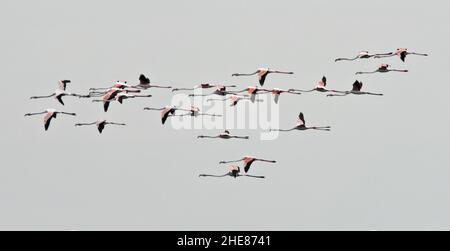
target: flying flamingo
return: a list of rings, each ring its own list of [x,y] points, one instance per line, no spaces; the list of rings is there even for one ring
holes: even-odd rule
[[[220,85],[212,85],[208,83],[203,84],[196,85],[192,88],[176,88],[172,89],[172,92],[183,90],[188,90],[203,89],[207,89],[220,86]],[[236,85],[222,85],[224,87],[236,87]]]
[[[242,100],[250,100],[250,97],[247,96],[235,95],[234,94],[229,97],[228,97],[221,99],[217,99],[211,98],[206,100],[209,101],[225,101],[230,99],[231,101],[230,107],[231,106],[236,106],[239,101]],[[258,102],[262,102],[264,100],[260,99],[255,99],[254,101]]]
[[[61,114],[75,116],[77,115],[74,113],[65,112],[54,110],[56,109],[46,109],[46,110],[42,112],[32,113],[28,113],[23,116],[30,116],[42,114],[46,114],[44,117],[44,127],[45,131],[47,131],[50,125],[52,118],[55,118],[56,120],[57,114]]]
[[[153,96],[149,94],[147,95],[131,95],[126,93],[120,92],[111,100],[104,101],[103,99],[95,99],[91,101],[94,102],[110,102],[117,101],[121,104],[122,104],[124,99],[134,98],[143,97],[151,97]]]
[[[208,96],[212,95],[225,96],[229,94],[235,94],[235,92],[232,92],[226,91],[226,87],[222,85],[218,85],[215,91],[209,94],[189,94],[189,97],[202,96]]]
[[[188,111],[188,113],[183,114],[179,114],[176,115],[174,114],[170,116],[190,116],[194,117],[201,116],[206,116],[221,117],[222,115],[211,114],[205,113],[200,113],[200,109],[199,108],[195,106],[191,106],[191,108],[189,109],[178,108],[177,110],[184,111]]]
[[[233,139],[231,138],[240,139],[249,139],[249,136],[234,136],[229,134],[231,133],[227,130],[224,131],[224,132],[216,136],[207,136],[201,135],[196,138],[212,138],[229,139]]]
[[[390,57],[395,56],[399,56],[402,61],[405,62],[406,56],[409,55],[416,55],[423,56],[427,56],[429,55],[424,53],[408,52],[406,48],[398,48],[395,52],[388,55],[380,55],[375,57],[377,58]]]
[[[250,86],[240,91],[236,91],[235,93],[239,93],[246,92],[249,94],[251,102],[255,102],[257,93],[258,94],[263,94],[271,92],[270,90],[262,89],[255,86]]]
[[[322,78],[314,88],[310,90],[305,90],[293,89],[289,89],[289,90],[291,93],[296,92],[311,92],[315,91],[320,92],[338,92],[338,91],[326,88],[327,82],[327,80],[325,76],[322,77]]]
[[[260,178],[266,178],[263,176],[257,176],[245,174],[240,174],[240,167],[238,166],[232,165],[229,170],[229,172],[223,175],[214,175],[204,174],[200,174],[199,177],[223,177],[230,176],[235,178],[239,177],[243,177]]]
[[[390,65],[386,64],[381,64],[378,69],[374,71],[370,72],[357,72],[355,73],[356,75],[361,74],[370,74],[379,72],[380,73],[384,73],[393,71],[394,72],[408,72],[408,70],[391,69],[389,69]]]
[[[46,98],[55,97],[55,98],[60,104],[64,105],[64,103],[62,99],[65,96],[72,96],[81,97],[85,95],[83,95],[75,94],[66,92],[66,86],[68,85],[66,84],[72,82],[69,80],[62,80],[58,81],[58,87],[55,91],[55,92],[49,95],[43,96],[33,96],[29,98],[31,99],[35,99]]]
[[[102,97],[104,111],[107,112],[108,110],[109,105],[111,101],[115,100],[117,96],[121,93],[138,92],[140,92],[140,90],[129,90],[117,88],[112,88]]]
[[[259,68],[253,73],[246,74],[244,73],[235,73],[231,75],[234,76],[249,76],[257,74],[259,78],[259,82],[262,87],[268,74],[274,73],[281,74],[294,74],[293,72],[277,71],[273,71],[268,68]]]
[[[335,59],[335,62],[341,61],[343,60],[348,61],[352,61],[358,59],[364,59],[381,56],[387,56],[393,54],[391,53],[387,53],[371,54],[367,51],[362,51],[358,53],[358,55],[353,58],[339,58]]]
[[[141,74],[139,78],[140,83],[132,87],[141,89],[156,88],[161,88],[170,89],[173,87],[169,86],[151,85],[150,83],[150,79],[143,74]]]
[[[340,92],[343,94],[328,94],[327,97],[336,96],[346,96],[350,94],[361,95],[375,95],[382,96],[383,94],[367,92],[363,92],[361,91],[363,84],[363,83],[357,80],[353,83],[353,87],[351,91]]]
[[[274,99],[273,99],[276,104],[278,104],[279,98],[282,93],[288,93],[298,95],[302,94],[301,93],[292,91],[293,90],[284,90],[276,88],[271,89],[273,90],[269,90],[272,94]]]
[[[171,106],[166,106],[162,108],[157,108],[145,107],[144,110],[150,110],[157,111],[161,111],[161,118],[162,124],[165,124],[166,121],[169,116],[173,116],[175,113],[175,111],[179,109],[179,108]]]
[[[109,87],[92,88],[88,89],[91,91],[104,90],[110,90],[112,88],[117,88],[122,89],[129,88],[133,87],[131,85],[127,84],[127,81],[119,81],[121,80],[117,81],[116,82],[113,86]]]
[[[270,131],[284,131],[303,130],[317,130],[330,131],[331,126],[313,127],[308,127],[305,125],[305,121],[303,113],[301,113],[300,112],[297,126],[294,127],[290,129],[270,129]]]
[[[270,160],[260,159],[250,156],[246,156],[243,158],[238,160],[228,161],[220,161],[219,164],[234,163],[242,161],[244,162],[244,170],[246,174],[248,172],[251,165],[256,161],[266,162],[271,163],[276,163],[276,161],[274,160]]]
[[[104,129],[106,125],[119,125],[124,126],[127,124],[121,123],[109,122],[105,120],[100,120],[102,121],[97,121],[90,123],[78,123],[74,125],[77,126],[81,126],[92,125],[96,125],[97,128],[100,134],[101,134]]]
[[[90,89],[89,97],[95,97],[102,96],[106,94],[113,89],[118,89],[125,90],[125,88],[127,92],[131,92],[138,93],[141,91],[139,90],[138,90],[131,85],[127,84],[127,81],[117,81],[112,87],[100,88],[90,88],[89,91]]]

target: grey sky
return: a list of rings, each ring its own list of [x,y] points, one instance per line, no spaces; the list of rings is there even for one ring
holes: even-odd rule
[[[217,230],[378,229],[450,229],[449,108],[448,46],[449,42],[449,1],[251,1],[19,1],[5,0],[0,9],[1,47],[0,70],[3,83],[1,144],[2,162],[0,169],[0,229],[149,229]],[[236,84],[240,87],[256,84],[256,78],[232,78],[231,73],[253,71],[259,66],[296,72],[293,76],[269,76],[266,87],[309,89],[325,74],[330,88],[350,89],[358,70],[374,70],[382,62],[411,70],[407,74],[393,73],[358,76],[367,91],[385,93],[384,97],[358,96],[328,98],[319,93],[281,97],[280,127],[289,127],[296,123],[298,112],[303,111],[309,124],[332,125],[332,132],[296,132],[281,135],[276,141],[259,141],[259,130],[235,130],[237,134],[250,134],[250,141],[218,141],[196,140],[198,134],[216,134],[217,130],[174,130],[169,126],[161,126],[158,113],[142,111],[143,106],[162,106],[169,102],[172,93],[166,90],[151,90],[152,99],[132,100],[121,106],[116,103],[106,115],[99,104],[68,97],[64,108],[53,100],[28,100],[29,96],[52,93],[59,79],[72,79],[68,91],[83,92],[94,86],[106,86],[119,79],[135,83],[140,73],[148,74],[152,82],[187,87],[203,82]],[[252,173],[267,176],[265,180],[241,179],[203,179],[197,177],[199,173],[221,173],[227,171],[227,166],[218,166],[220,160],[237,159],[247,154],[279,161],[276,165],[256,163]],[[396,58],[334,63],[333,58],[354,55],[359,51],[382,52],[394,50],[399,47],[429,53],[429,57],[408,57],[405,64]],[[78,113],[77,117],[59,117],[47,132],[43,132],[42,117],[23,118],[23,113],[40,111],[52,107]],[[74,128],[74,122],[89,122],[101,118],[128,123],[127,127],[110,127],[100,136],[94,128]]]

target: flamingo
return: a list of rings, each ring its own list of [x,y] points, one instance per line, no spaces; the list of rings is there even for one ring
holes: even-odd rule
[[[248,92],[250,99],[252,103],[255,102],[257,93],[258,94],[262,94],[271,92],[270,90],[262,89],[255,86],[250,86],[240,91],[235,92],[235,93]]]
[[[279,71],[275,71],[271,70],[268,68],[259,68],[253,73],[248,74],[244,73],[235,73],[231,75],[234,76],[249,76],[253,75],[258,74],[259,80],[260,85],[263,86],[266,78],[268,74],[274,73],[281,74],[294,74],[293,72]]]
[[[124,126],[127,124],[121,123],[111,122],[104,120],[99,120],[101,121],[97,121],[90,123],[78,123],[74,125],[77,126],[81,126],[92,125],[96,125],[97,128],[100,134],[101,134],[104,129],[106,125],[119,125]]]
[[[370,74],[379,72],[380,73],[384,73],[393,71],[394,72],[408,72],[408,70],[391,69],[389,69],[390,65],[386,64],[381,64],[377,70],[370,72],[357,72],[355,73],[356,75],[361,74]]]
[[[223,177],[230,176],[235,178],[239,177],[243,177],[260,178],[266,178],[263,176],[257,176],[245,174],[240,174],[240,167],[235,165],[232,165],[229,170],[229,172],[223,175],[214,175],[204,174],[200,174],[199,177]]]
[[[225,96],[229,94],[235,94],[235,92],[232,92],[226,91],[226,87],[222,85],[218,85],[213,93],[207,94],[189,94],[189,97],[202,96],[208,96],[212,95]]]
[[[183,90],[189,90],[202,89],[207,89],[220,86],[220,85],[212,85],[208,83],[204,84],[195,85],[193,88],[176,88],[172,89],[172,92]],[[222,85],[224,87],[236,87],[236,85]]]
[[[249,139],[249,136],[232,136],[228,130],[225,130],[224,132],[216,136],[208,136],[200,135],[196,138],[212,138],[229,139],[233,139],[231,138],[240,139]]]
[[[350,94],[361,95],[373,95],[382,96],[383,94],[367,92],[363,92],[361,91],[363,84],[363,83],[357,80],[353,83],[353,87],[351,91],[340,92],[344,94],[328,94],[327,97],[336,96],[346,96]]]
[[[407,48],[399,48],[395,50],[397,51],[393,53],[391,53],[388,55],[380,55],[375,57],[377,58],[390,57],[395,56],[399,56],[400,59],[404,62],[405,62],[406,56],[409,55],[416,55],[423,56],[427,56],[429,55],[424,53],[408,52]]]
[[[139,78],[140,83],[132,87],[141,89],[156,88],[161,88],[170,89],[173,87],[169,86],[151,85],[150,83],[150,79],[143,74],[141,74]]]
[[[244,162],[244,170],[246,174],[248,172],[251,165],[256,161],[266,162],[271,163],[276,163],[276,161],[274,160],[269,160],[256,158],[252,156],[246,156],[242,158],[242,159],[230,161],[220,161],[219,164],[234,163],[242,161]]]
[[[153,96],[149,94],[147,95],[130,95],[126,93],[120,92],[111,100],[104,101],[103,99],[96,99],[91,101],[94,102],[110,102],[117,101],[121,104],[122,104],[124,99],[134,98],[143,97],[151,97]]]
[[[227,97],[223,99],[217,99],[211,98],[206,100],[209,101],[225,101],[230,99],[231,101],[230,107],[231,106],[236,106],[239,101],[242,100],[250,100],[250,97],[246,96],[234,95],[234,94],[229,97]],[[260,99],[255,99],[254,101],[258,102],[262,102],[264,100]]]
[[[89,88],[90,91],[102,90],[106,90],[106,91],[111,89],[112,88],[120,88],[118,89],[132,88],[132,86],[128,84],[127,85],[127,81],[122,81],[118,80],[113,86],[109,87],[92,88]]]
[[[148,110],[161,111],[161,118],[162,124],[166,124],[165,123],[168,117],[175,114],[175,111],[179,109],[179,108],[171,106],[166,106],[162,108],[157,108],[145,107],[144,110]]]
[[[211,114],[205,113],[200,113],[200,109],[199,108],[195,106],[191,106],[191,108],[189,109],[185,109],[179,108],[176,110],[187,111],[189,112],[185,114],[180,114],[176,115],[174,114],[170,116],[189,116],[196,117],[202,115],[200,116],[204,116],[221,117],[222,115]]]
[[[358,59],[364,59],[381,56],[387,56],[393,54],[391,53],[387,53],[371,54],[367,51],[362,51],[358,53],[358,55],[353,58],[339,58],[335,59],[335,62],[341,61],[343,60],[348,61],[352,61]]]
[[[55,118],[56,120],[57,114],[62,114],[67,115],[76,116],[76,113],[72,113],[68,112],[58,111],[55,109],[46,109],[46,110],[42,112],[32,113],[28,113],[23,116],[32,116],[42,114],[46,114],[44,117],[44,127],[45,131],[47,131],[50,125],[52,118]]]
[[[269,90],[272,94],[274,99],[273,99],[276,104],[278,104],[279,98],[282,93],[288,93],[298,95],[302,94],[301,93],[292,91],[293,90],[286,90],[275,88],[271,89],[273,90]]]
[[[290,129],[270,129],[270,131],[283,131],[302,130],[317,130],[330,131],[331,126],[313,127],[308,127],[305,125],[305,121],[304,116],[302,112],[301,111],[298,118],[298,122],[296,126]]]
[[[332,89],[328,89],[326,88],[327,82],[327,80],[325,76],[322,77],[322,78],[314,88],[310,90],[305,90],[293,89],[289,89],[289,90],[291,93],[296,92],[311,92],[315,91],[320,92],[339,92],[337,91]]]
[[[129,90],[117,88],[112,88],[102,97],[104,111],[107,112],[109,107],[110,102],[116,99],[116,98],[120,93],[139,92],[141,91],[139,90]]]
[[[70,96],[83,97],[84,95],[70,93],[66,92],[67,83],[71,83],[71,81],[69,80],[61,80],[59,81],[58,82],[58,87],[55,91],[55,92],[49,95],[41,96],[33,96],[29,98],[31,99],[35,99],[46,98],[55,97],[55,98],[60,104],[65,105],[62,99],[65,96]]]
[[[127,84],[127,81],[117,81],[112,87],[100,88],[90,88],[89,97],[95,97],[102,96],[106,94],[113,89],[120,89],[129,92],[138,93],[141,91],[139,90],[138,90],[131,85]],[[103,91],[98,91],[100,90],[105,90]]]

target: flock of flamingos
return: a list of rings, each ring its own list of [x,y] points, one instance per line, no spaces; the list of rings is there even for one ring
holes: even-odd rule
[[[188,91],[192,91],[196,89],[205,89],[216,88],[212,93],[199,95],[191,94],[188,96],[218,96],[223,98],[212,98],[207,101],[222,101],[231,100],[230,106],[236,106],[240,100],[249,100],[252,102],[258,102],[263,101],[256,98],[257,95],[271,93],[273,96],[274,103],[278,103],[279,97],[282,93],[297,95],[308,92],[326,92],[328,97],[354,95],[375,95],[380,96],[384,94],[361,91],[364,84],[356,79],[351,90],[341,91],[327,88],[326,77],[324,76],[313,89],[307,90],[291,89],[285,90],[276,88],[270,89],[264,89],[263,87],[269,74],[293,74],[293,72],[280,71],[276,71],[265,68],[260,68],[252,73],[236,73],[231,76],[248,76],[257,75],[259,80],[260,87],[254,86],[250,86],[242,90],[232,91],[226,89],[236,87],[235,85],[217,85],[203,84],[197,85],[191,88],[173,88],[169,86],[152,85],[149,79],[145,75],[141,74],[139,78],[139,84],[135,85],[130,85],[125,81],[117,81],[112,87],[98,88],[90,88],[87,95],[66,92],[66,87],[72,81],[68,80],[60,80],[57,88],[54,93],[44,96],[34,96],[29,98],[33,99],[48,98],[53,97],[62,105],[64,105],[63,97],[68,96],[83,98],[94,98],[91,102],[102,102],[104,111],[107,112],[111,103],[116,101],[122,104],[125,99],[151,97],[152,95],[141,93],[150,88],[163,88],[172,89],[173,92],[183,90]],[[242,174],[240,166],[233,164],[227,173],[220,175],[199,174],[200,177],[223,177],[230,176],[235,178],[242,177],[264,178],[264,176],[257,176],[248,174],[251,165],[256,161],[272,163],[277,161],[257,158],[250,156],[246,156],[241,159],[229,161],[221,161],[220,164],[235,163],[243,162],[244,173]],[[183,108],[172,106],[156,107],[145,107],[144,110],[160,111],[163,125],[170,116],[220,116],[222,115],[201,113],[198,107]],[[352,61],[360,59],[377,58],[382,58],[398,56],[404,63],[407,55],[412,55],[427,56],[427,54],[413,52],[409,52],[406,48],[399,48],[395,52],[371,54],[367,51],[362,51],[354,57],[350,58],[338,58],[334,61]],[[64,115],[76,116],[75,113],[60,111],[53,109],[46,109],[45,111],[25,114],[25,116],[30,116],[44,114],[44,129],[47,131],[52,120],[57,118],[57,114]],[[330,126],[306,126],[304,115],[301,112],[298,117],[298,122],[296,126],[286,129],[270,129],[274,131],[313,130],[319,130],[330,131]],[[95,125],[100,134],[104,130],[105,126],[110,125],[124,126],[126,124],[104,120],[85,123],[76,123],[75,126],[84,126]],[[408,70],[391,68],[389,64],[381,64],[376,70],[367,72],[357,72],[354,74],[367,74],[393,72],[408,72]],[[249,139],[249,136],[238,136],[232,135],[226,129],[223,133],[213,136],[201,135],[197,138],[240,139]]]

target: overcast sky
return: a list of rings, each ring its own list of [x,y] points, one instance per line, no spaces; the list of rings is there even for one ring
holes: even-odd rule
[[[1,140],[0,191],[0,229],[177,230],[276,230],[333,229],[384,230],[401,229],[450,229],[450,168],[449,141],[450,111],[448,63],[450,1],[241,1],[20,1],[4,0],[0,9],[1,46],[0,69],[3,84]],[[158,112],[142,111],[144,106],[161,107],[171,102],[172,93],[167,90],[149,90],[153,98],[125,101],[124,105],[112,104],[108,113],[104,113],[101,104],[66,96],[64,108],[53,99],[29,100],[29,96],[51,94],[59,79],[71,79],[68,92],[85,93],[89,87],[109,86],[118,79],[136,83],[140,73],[148,75],[152,82],[180,87],[189,87],[202,82],[234,84],[240,89],[257,83],[257,77],[230,77],[233,72],[251,72],[260,66],[295,72],[292,76],[272,75],[267,78],[266,87],[310,89],[325,75],[331,89],[349,90],[356,77],[354,72],[375,70],[382,63],[391,64],[393,68],[409,69],[409,73],[391,73],[356,76],[364,83],[363,90],[386,94],[382,96],[355,96],[328,98],[322,93],[282,96],[280,102],[279,127],[288,128],[296,124],[298,112],[303,111],[309,125],[331,125],[332,132],[297,131],[280,135],[277,140],[260,141],[260,129],[233,130],[235,134],[251,136],[250,140],[197,140],[199,134],[218,134],[221,130],[176,130],[169,124],[162,127]],[[218,161],[238,159],[245,155],[277,160],[277,164],[255,163],[251,170],[253,175],[264,175],[267,179],[199,178],[200,173],[222,174],[228,171],[228,165],[218,165]],[[334,57],[352,57],[361,50],[388,52],[403,46],[412,51],[429,53],[430,57],[408,56],[404,64],[398,57],[334,63]],[[77,117],[58,117],[46,133],[43,129],[42,116],[22,117],[26,112],[39,112],[51,108],[77,113]],[[127,127],[108,127],[101,136],[94,127],[75,128],[73,123],[94,121],[101,118],[127,123]]]

